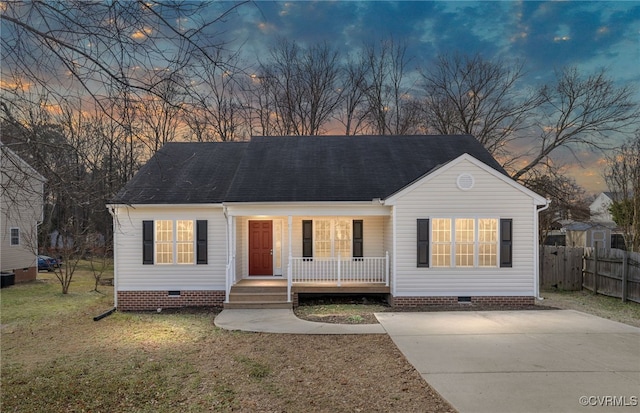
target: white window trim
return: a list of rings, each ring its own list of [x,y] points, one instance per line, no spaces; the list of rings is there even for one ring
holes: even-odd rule
[[[500,218],[493,216],[483,216],[459,215],[451,216],[443,215],[441,216],[432,216],[429,220],[429,260],[431,268],[444,269],[500,269]],[[456,236],[455,223],[456,219],[474,219],[474,249],[473,266],[456,266]],[[449,243],[451,248],[450,261],[449,266],[434,266],[433,247],[434,243],[433,238],[433,221],[439,219],[450,219],[451,239]],[[496,249],[496,265],[492,266],[479,266],[479,248],[480,244],[479,237],[479,219],[492,219],[496,221],[496,239],[495,243]]]
[[[184,219],[159,219],[154,221],[154,265],[165,266],[187,266],[191,265],[195,266],[197,260],[196,255],[197,251],[196,228],[197,225],[196,220]],[[192,252],[193,250],[192,258],[192,262],[186,263],[178,263],[178,251],[177,247],[178,243],[177,238],[177,221],[192,221]],[[168,263],[164,263],[158,262],[157,247],[159,243],[170,243],[167,241],[158,241],[157,232],[157,223],[161,221],[170,221],[172,224],[172,262]]]
[[[9,243],[11,247],[20,246],[21,244],[21,233],[20,228],[16,227],[12,227],[10,228],[9,237]],[[14,244],[13,241],[13,231],[16,230],[17,230],[18,236],[17,234],[18,242]]]

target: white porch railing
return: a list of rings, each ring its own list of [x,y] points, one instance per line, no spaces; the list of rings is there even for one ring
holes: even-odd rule
[[[343,258],[339,257],[321,258],[289,257],[289,261],[290,269],[288,273],[289,284],[296,283],[318,282],[327,283],[335,283],[338,287],[343,283],[377,283],[389,285],[389,276],[388,253],[383,257]]]

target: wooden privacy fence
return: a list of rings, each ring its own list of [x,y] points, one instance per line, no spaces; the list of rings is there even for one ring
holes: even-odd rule
[[[540,246],[540,289],[556,289],[576,291],[582,289],[583,281],[583,262],[584,248],[580,247],[550,246]]]
[[[624,301],[632,301],[640,303],[640,253],[635,252],[631,252],[615,249],[603,249],[585,248],[584,260],[583,281],[582,285],[584,288],[601,294],[620,298]]]

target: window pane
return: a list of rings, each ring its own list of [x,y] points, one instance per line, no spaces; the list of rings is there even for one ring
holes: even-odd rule
[[[478,219],[478,238],[479,244],[478,261],[478,265],[482,267],[491,266],[497,266],[498,224],[498,219]]]
[[[177,238],[176,242],[177,254],[177,264],[192,264],[194,261],[194,222],[191,220],[178,220],[176,224],[177,230]]]
[[[194,256],[194,247],[193,242],[181,242],[177,244],[177,264],[191,264],[195,261],[193,260]]]
[[[456,266],[465,267],[474,266],[475,244],[475,220],[466,218],[455,219],[456,259]]]
[[[451,219],[434,219],[431,221],[432,229],[432,262],[434,267],[449,267],[451,264]]]
[[[156,259],[156,264],[169,264],[173,263],[173,221],[167,220],[159,220],[155,221]]]
[[[451,244],[433,244],[432,247],[432,262],[434,267],[449,267],[451,264]]]
[[[497,244],[490,244],[479,244],[479,266],[483,267],[486,266],[493,266],[493,267],[497,266]]]
[[[334,242],[335,254],[336,258],[339,254],[343,258],[351,257],[351,220],[337,220],[335,226],[335,235]]]
[[[331,221],[327,220],[318,220],[314,222],[314,244],[315,250],[314,255],[317,257],[331,257]]]
[[[432,238],[433,242],[451,242],[451,219],[432,219]]]
[[[13,228],[9,231],[11,232],[10,237],[10,245],[15,246],[20,245],[19,228]]]
[[[168,220],[157,220],[156,223],[156,240],[159,242],[167,242],[173,240],[173,228],[172,221]]]
[[[156,263],[161,264],[170,264],[173,262],[173,258],[172,243],[156,243]]]

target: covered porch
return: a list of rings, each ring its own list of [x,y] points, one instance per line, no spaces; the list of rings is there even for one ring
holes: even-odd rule
[[[390,250],[391,219],[389,207],[368,203],[361,206],[337,206],[321,208],[317,206],[296,206],[293,214],[290,207],[260,207],[258,211],[270,214],[258,214],[256,210],[246,206],[230,208],[226,211],[228,235],[225,306],[232,308],[257,308],[253,304],[261,303],[265,305],[291,307],[299,293],[321,294],[344,293],[389,293],[392,276]]]

